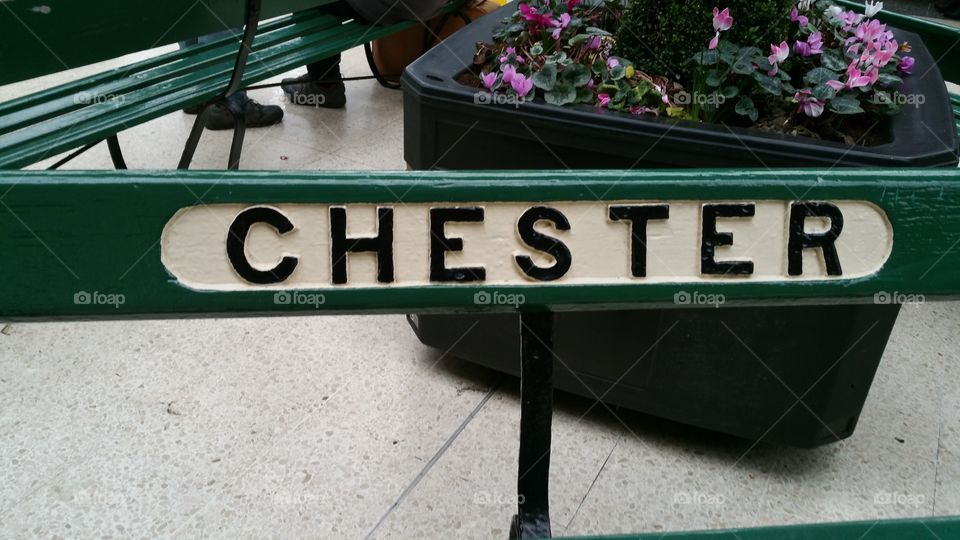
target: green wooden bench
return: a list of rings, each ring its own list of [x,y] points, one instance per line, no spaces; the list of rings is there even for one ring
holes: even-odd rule
[[[675,294],[694,285],[701,294],[723,294],[727,305],[796,302],[862,302],[885,290],[934,299],[960,299],[960,170],[922,170],[626,171],[295,173],[268,172],[0,171],[0,239],[5,261],[0,267],[0,317],[9,320],[59,320],[304,314],[517,311],[521,313],[521,434],[515,535],[524,538],[549,536],[549,460],[551,444],[553,311],[673,305]],[[321,2],[268,2],[263,17],[297,12],[259,25],[246,63],[232,39],[166,55],[31,96],[0,108],[0,165],[15,169],[57,152],[110,139],[120,129],[189,105],[215,99],[249,83],[375,37],[380,30],[333,21],[308,10]],[[645,223],[628,208],[673,208],[677,231],[697,225],[679,211],[732,200],[779,209],[785,231],[793,215],[822,207],[850,213],[844,230],[861,248],[839,275],[766,273],[762,280],[731,277],[704,279],[693,271],[670,280],[647,280],[634,274],[647,252],[632,239],[641,233],[625,222],[611,224],[613,206],[634,227]],[[0,81],[12,82],[242,23],[239,0],[211,2],[209,16],[183,18],[185,0],[158,4],[148,20],[136,4],[110,0],[102,28],[75,29],[70,20],[82,20],[90,4],[51,1],[45,8],[2,2],[0,20],[6,38],[0,56],[8,70],[0,72]],[[960,517],[950,517],[630,536],[685,539],[776,539],[885,538],[960,537]],[[557,261],[588,258],[607,263],[572,272],[542,267],[530,254],[549,250]],[[443,228],[450,222],[484,223],[497,232],[490,242],[463,239]],[[826,245],[812,234],[778,246],[785,258]],[[550,221],[555,231],[599,230],[604,233],[565,237],[562,246],[532,227]],[[460,268],[444,257],[447,252],[467,251],[485,266]],[[124,100],[89,99],[95,103],[72,103],[76,95],[127,96]],[[144,32],[142,27],[170,28],[160,39]],[[56,24],[36,26],[40,16],[63,16]],[[77,36],[101,36],[86,47],[76,47]],[[524,301],[497,303],[482,300],[492,294]],[[36,52],[36,43],[59,43],[46,54]],[[374,267],[351,264],[356,257],[372,258]],[[685,246],[695,261],[701,245]],[[945,56],[954,47],[945,40],[940,50]],[[117,43],[103,42],[108,27]]]
[[[246,30],[241,41],[231,37],[150,58],[0,104],[0,169],[20,168],[78,147],[77,154],[106,139],[116,168],[126,168],[116,133],[191,105],[213,103],[252,84],[409,27],[412,23],[400,23],[384,27],[343,20],[313,8],[332,0],[273,0],[260,5],[261,0],[223,0],[211,3],[210,11],[189,0],[170,0],[157,4],[155,13],[117,0],[101,0],[97,6],[65,0],[50,0],[41,9],[24,2],[4,2],[0,8],[0,25],[5,37],[0,49],[0,84],[51,73],[243,24]],[[202,119],[198,116],[178,167],[188,168],[203,128]],[[240,114],[227,167],[238,168],[244,133]],[[259,24],[261,18],[277,16],[297,11]]]

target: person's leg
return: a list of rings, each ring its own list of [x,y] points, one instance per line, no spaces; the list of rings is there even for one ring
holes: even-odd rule
[[[294,104],[328,108],[343,108],[346,102],[345,88],[342,82],[340,68],[341,54],[334,55],[307,65],[307,74],[299,77],[284,79],[282,83],[282,89]],[[363,21],[364,19],[352,9],[346,1],[342,0],[320,7],[324,12],[342,19],[353,19]]]
[[[283,115],[283,111],[279,106],[271,105],[264,106],[249,97],[245,91],[240,91],[235,93],[228,98],[233,108],[244,111],[244,118],[246,127],[253,128],[269,126],[281,122]],[[220,130],[233,129],[234,125],[233,115],[227,108],[221,105],[216,105],[208,112],[205,122],[205,127],[212,130]],[[180,47],[184,48],[195,45],[209,43],[229,37],[235,37],[239,40],[242,36],[243,28],[235,28],[198,37],[193,39],[180,42]],[[203,105],[184,109],[187,114],[198,114]]]

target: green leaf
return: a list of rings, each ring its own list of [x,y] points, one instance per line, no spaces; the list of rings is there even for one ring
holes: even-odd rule
[[[625,69],[623,65],[618,65],[620,66],[615,67],[610,70],[610,80],[617,81],[622,79],[625,75]]]
[[[535,86],[545,91],[551,91],[556,83],[557,79],[557,65],[552,63],[547,63],[533,76],[532,81]]]
[[[754,122],[756,122],[758,118],[758,111],[752,99],[747,96],[741,96],[735,108],[735,112],[740,115],[748,117]]]
[[[718,62],[719,58],[719,53],[715,50],[709,50],[697,54],[693,57],[693,61],[701,65],[708,66],[714,65]]]
[[[707,73],[705,82],[708,86],[713,87],[719,87],[723,82],[723,75],[717,70],[711,70]]]
[[[571,82],[574,87],[582,86],[588,83],[592,77],[591,71],[581,64],[572,63],[565,68],[564,69],[561,75],[563,80]]]
[[[846,115],[858,114],[866,112],[862,108],[859,101],[855,98],[850,96],[842,96],[834,99],[828,104],[831,111],[837,114]]]
[[[718,48],[721,54],[725,54],[736,55],[740,49],[736,45],[730,42],[722,39],[719,43]]]
[[[804,76],[804,81],[815,86],[824,84],[831,80],[838,80],[840,76],[837,72],[823,67],[819,67],[811,70]]]
[[[724,88],[720,91],[720,95],[727,99],[731,99],[739,95],[739,90],[737,86],[732,86],[732,85]]]
[[[585,33],[592,36],[594,35],[603,36],[611,36],[613,35],[609,32],[600,28],[594,27],[586,27],[584,30]]]
[[[599,58],[592,63],[591,69],[595,75],[602,75],[606,67],[606,63],[601,59]]]
[[[581,87],[576,89],[576,101],[579,103],[592,103],[594,100],[594,95],[593,91],[585,87]]]
[[[752,60],[742,58],[734,64],[732,68],[735,73],[742,75],[748,75],[753,74],[755,70]]]
[[[561,81],[554,86],[552,91],[546,92],[545,97],[546,102],[551,104],[560,106],[574,103],[577,99],[577,90],[569,82]]]
[[[740,59],[750,60],[756,57],[762,57],[763,53],[760,48],[754,47],[743,47],[738,50],[737,54]]]
[[[762,73],[759,72],[755,73],[754,78],[762,89],[768,93],[777,96],[782,95],[783,89],[783,82],[778,78],[774,77],[770,77]]]
[[[878,83],[883,86],[894,86],[903,83],[903,79],[896,75],[888,73],[880,73],[878,77]]]
[[[838,52],[834,50],[825,50],[821,56],[822,65],[826,68],[838,72],[846,71],[847,64]]]
[[[543,54],[543,47],[541,43],[537,42],[531,47],[529,52],[533,56],[538,56],[542,54]]]
[[[821,101],[828,101],[834,99],[838,93],[833,88],[825,84],[817,86],[813,88],[812,93],[813,97]]]

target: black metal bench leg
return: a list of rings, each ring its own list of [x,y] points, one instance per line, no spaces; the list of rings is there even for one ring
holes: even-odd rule
[[[239,169],[239,165],[245,133],[245,116],[242,112],[238,113],[233,114],[235,123],[233,136],[228,163],[228,169],[233,170]]]
[[[234,134],[228,161],[228,169],[237,169],[239,165],[240,154],[245,133],[245,122],[243,116],[244,111],[235,111],[227,99],[241,90],[243,77],[248,57],[254,41],[258,27],[261,13],[261,0],[246,0],[245,7],[245,20],[244,33],[228,87],[222,96],[205,104],[202,111],[197,116],[178,165],[178,169],[188,169],[195,153],[196,148],[205,126],[205,116],[212,105],[219,103],[230,108],[235,120]]]
[[[200,112],[197,115],[189,136],[186,143],[178,165],[178,169],[184,170],[189,168],[195,153],[198,144],[204,130],[205,120],[208,113],[217,101],[215,100],[204,105]]]
[[[106,139],[107,144],[111,159],[116,169],[121,170],[128,168],[124,159],[117,135],[112,135]]]
[[[552,342],[554,322],[554,315],[549,312],[531,312],[521,314],[521,409],[518,487],[518,514],[514,516],[511,528],[511,539],[551,538],[548,495],[553,403],[553,363]]]

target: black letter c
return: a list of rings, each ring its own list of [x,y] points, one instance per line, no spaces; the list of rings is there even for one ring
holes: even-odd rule
[[[241,278],[250,283],[257,284],[270,284],[282,282],[288,278],[296,268],[298,263],[298,257],[286,256],[272,269],[265,271],[258,270],[251,265],[246,257],[245,246],[250,228],[257,223],[265,223],[272,226],[281,236],[293,230],[294,226],[289,219],[276,209],[267,207],[253,207],[242,211],[234,220],[229,229],[226,241],[226,248],[228,257],[234,269]]]

